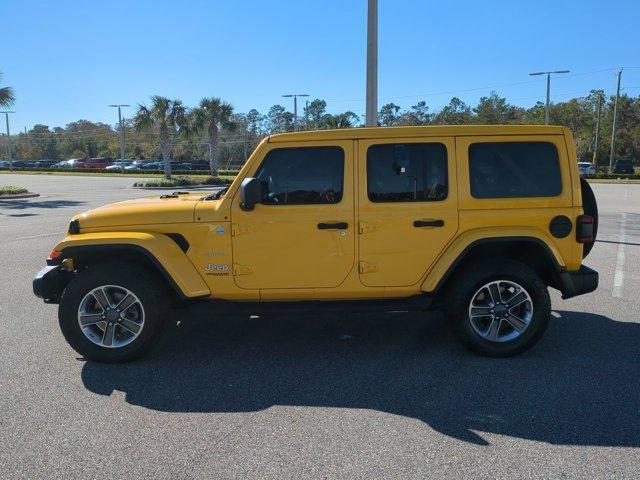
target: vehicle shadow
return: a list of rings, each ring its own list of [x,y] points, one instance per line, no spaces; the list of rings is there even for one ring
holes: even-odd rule
[[[48,209],[61,208],[82,205],[87,203],[83,201],[69,200],[34,200],[26,199],[22,200],[18,199],[14,199],[10,200],[0,200],[0,208],[4,208],[10,210],[21,210],[31,208],[41,208]]]
[[[121,365],[109,365],[86,362],[81,377],[87,390],[108,396],[115,390],[124,392],[128,403],[160,411],[181,412],[248,412],[283,405],[370,409],[418,419],[441,433],[478,445],[488,445],[481,435],[486,432],[563,445],[640,446],[640,324],[615,321],[600,315],[565,311],[553,318],[545,338],[528,353],[509,359],[480,358],[464,351],[446,328],[446,320],[439,315],[396,314],[293,318],[289,317],[266,317],[258,319],[229,318],[224,320],[196,319],[176,328],[159,349],[142,361]],[[191,314],[182,311],[183,319]]]

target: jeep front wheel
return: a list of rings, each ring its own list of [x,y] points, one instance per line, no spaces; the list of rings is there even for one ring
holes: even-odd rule
[[[454,320],[457,334],[466,347],[478,354],[495,357],[506,357],[526,351],[538,341],[546,329],[550,316],[550,300],[547,287],[535,271],[520,262],[498,260],[494,262],[482,262],[465,268],[465,272],[457,278],[449,297],[450,313]]]
[[[111,363],[128,361],[143,356],[156,344],[164,328],[165,316],[168,308],[166,287],[156,276],[144,269],[120,263],[101,263],[92,265],[77,274],[64,290],[59,307],[59,321],[62,332],[69,344],[79,353],[88,359]]]

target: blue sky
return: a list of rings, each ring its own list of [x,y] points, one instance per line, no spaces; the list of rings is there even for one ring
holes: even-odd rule
[[[58,127],[80,118],[115,123],[115,112],[107,106],[112,103],[138,104],[154,94],[179,98],[193,106],[202,96],[219,96],[231,102],[240,113],[254,107],[264,113],[276,102],[289,106],[282,93],[306,93],[327,100],[329,112],[349,110],[364,114],[366,0],[176,1],[56,1],[0,0],[0,71],[4,72],[3,84],[15,87],[17,98],[11,132],[40,123]],[[545,79],[528,77],[530,71],[568,69],[573,73],[553,79],[552,96],[555,101],[583,95],[595,87],[614,93],[616,68],[624,65],[623,86],[629,95],[640,95],[640,2],[608,0],[555,1],[379,0],[379,104],[392,101],[406,108],[423,98],[436,111],[456,95],[471,104],[494,89],[516,104],[528,106],[545,97]]]

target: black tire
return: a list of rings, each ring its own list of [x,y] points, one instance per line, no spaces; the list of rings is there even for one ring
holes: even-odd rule
[[[585,243],[583,247],[583,258],[586,258],[594,246],[596,240],[598,229],[598,207],[595,195],[587,180],[581,177],[580,180],[581,187],[583,208],[584,214],[592,216],[594,220],[593,229],[593,242]]]
[[[58,312],[60,327],[65,338],[72,348],[87,359],[105,363],[117,363],[130,361],[145,356],[157,343],[165,328],[166,316],[170,306],[170,295],[167,286],[153,273],[144,268],[120,262],[105,262],[91,265],[77,274],[65,288],[61,297]],[[94,289],[104,285],[114,285],[126,288],[138,298],[144,309],[144,324],[137,338],[126,345],[114,349],[98,345],[87,338],[80,327],[78,319],[78,311],[83,298]]]
[[[547,287],[537,273],[525,264],[516,261],[495,259],[490,261],[481,261],[464,267],[464,271],[452,278],[451,287],[446,298],[447,314],[454,323],[456,333],[463,345],[479,355],[491,357],[506,357],[519,354],[531,348],[541,337],[547,328],[550,317],[551,307],[550,299]],[[515,282],[524,288],[530,297],[533,308],[533,312],[529,324],[519,336],[511,340],[500,342],[490,341],[482,337],[472,326],[469,316],[469,307],[475,293],[484,285],[495,280],[505,280]]]

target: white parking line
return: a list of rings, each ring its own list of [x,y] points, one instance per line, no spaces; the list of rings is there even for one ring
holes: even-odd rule
[[[7,241],[11,242],[25,240],[44,237],[54,236],[58,236],[62,237],[66,234],[63,232],[57,232],[55,233],[43,234],[27,236],[14,238],[12,239],[8,239]]]
[[[623,213],[621,218],[619,234],[617,258],[612,295],[619,298],[623,297],[624,291],[624,269],[625,257],[624,244],[626,240],[626,218],[627,214]]]

